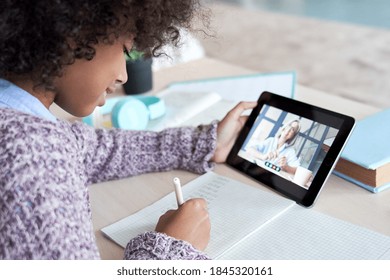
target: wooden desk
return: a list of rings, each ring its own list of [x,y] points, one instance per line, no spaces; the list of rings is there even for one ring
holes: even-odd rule
[[[172,178],[176,176],[180,177],[183,184],[199,176],[188,172],[174,170],[169,172],[146,174],[126,179],[98,184],[90,186],[90,194],[94,228],[98,245],[103,259],[122,259],[123,249],[102,235],[100,229],[143,208],[172,191]],[[370,229],[390,236],[390,191],[373,194],[336,176],[331,175],[313,209],[326,214]],[[252,73],[252,71],[211,59],[202,59],[156,72],[154,76],[154,90],[160,90],[173,81],[246,74]],[[298,85],[296,89],[296,98],[300,100],[353,116],[359,119],[375,112],[380,109],[339,97],[327,94],[323,92]],[[220,164],[215,167],[215,172],[263,189],[269,191],[267,188],[253,180],[240,174],[224,164]]]

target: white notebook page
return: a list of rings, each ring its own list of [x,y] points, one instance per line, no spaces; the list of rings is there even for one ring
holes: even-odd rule
[[[285,210],[296,203],[277,195],[260,190],[237,181],[232,180],[226,177],[218,175],[212,172],[208,172],[187,184],[183,188],[184,200],[193,197],[202,197],[207,200],[210,219],[212,224],[211,231],[211,239],[206,251],[212,258],[216,258],[230,247],[244,238],[253,231]],[[173,192],[160,200],[132,215],[102,229],[107,236],[124,248],[130,239],[143,232],[153,230],[157,222],[159,217],[169,209],[177,208],[175,196]]]
[[[264,191],[226,177],[209,172],[186,184],[183,188],[184,198],[202,197],[207,200],[212,227],[210,242],[206,250],[210,257],[224,259],[390,259],[390,237],[369,230],[331,217],[311,209],[304,208],[291,201],[277,194]],[[177,207],[174,193],[172,192],[157,202],[120,221],[102,229],[105,234],[124,248],[130,239],[143,232],[153,230],[160,216],[168,210]]]
[[[166,128],[182,125],[191,120],[198,115],[204,112],[210,112],[209,108],[214,105],[222,101],[220,95],[214,92],[191,92],[189,93],[169,90],[165,90],[156,95],[159,97],[165,102],[166,112],[164,116],[153,120],[150,120],[146,129],[154,131],[159,131]],[[220,116],[222,113],[211,111],[212,114],[208,116],[205,120],[208,123]],[[223,115],[226,110],[223,110]],[[225,104],[223,101],[221,104]],[[196,125],[201,123],[195,123]]]
[[[252,259],[303,260],[301,259],[323,260],[382,259],[390,259],[389,251],[390,247],[390,237],[366,229],[326,215],[310,209],[306,209],[296,204],[272,222],[264,226],[245,240],[238,246],[227,252],[220,258],[225,259]]]

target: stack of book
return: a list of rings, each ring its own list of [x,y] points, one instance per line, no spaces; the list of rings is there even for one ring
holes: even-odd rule
[[[385,110],[370,116],[357,122],[356,126],[335,168],[335,174],[364,188],[372,192],[377,193],[390,187],[390,109]]]

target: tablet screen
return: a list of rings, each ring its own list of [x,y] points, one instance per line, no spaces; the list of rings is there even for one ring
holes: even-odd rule
[[[237,155],[265,169],[294,183],[303,188],[308,189],[311,183],[323,161],[327,152],[339,130],[329,126],[282,110],[268,105],[264,105],[256,119],[253,126],[240,149]]]
[[[229,164],[302,204],[309,206],[313,203],[325,181],[332,169],[352,129],[354,122],[352,118],[300,102],[268,93],[263,93],[259,100],[259,105],[254,109],[230,154],[227,161]]]

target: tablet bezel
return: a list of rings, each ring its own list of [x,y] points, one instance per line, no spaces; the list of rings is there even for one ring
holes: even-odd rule
[[[308,207],[313,205],[321,190],[334,167],[353,129],[355,122],[354,118],[309,104],[268,92],[263,92],[258,99],[258,105],[252,111],[228,156],[226,163],[236,169],[264,184],[275,191],[295,201],[299,204]],[[256,119],[264,105],[268,105],[289,113],[335,128],[339,130],[334,140],[318,170],[308,190],[296,184],[241,157],[238,154],[252,127]]]

